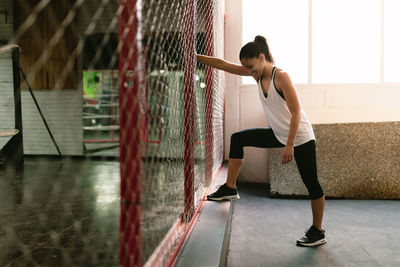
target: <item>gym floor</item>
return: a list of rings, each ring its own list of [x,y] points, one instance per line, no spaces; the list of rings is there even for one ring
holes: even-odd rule
[[[115,160],[97,160],[67,159],[59,160],[54,158],[26,157],[23,169],[16,171],[0,170],[0,266],[30,266],[34,265],[49,266],[118,266],[119,232],[119,162]],[[309,201],[296,199],[274,199],[269,197],[267,187],[262,184],[238,184],[241,199],[230,203],[232,218],[230,222],[230,235],[225,262],[229,267],[246,266],[400,266],[400,208],[399,201],[361,200],[327,200],[324,222],[328,244],[314,248],[296,247],[295,242],[311,224],[311,213]],[[211,202],[206,204],[201,216],[211,209],[219,210],[228,203]],[[188,244],[196,235],[193,234],[189,239]],[[192,266],[201,266],[193,262]],[[203,231],[208,231],[207,224]],[[226,174],[226,164],[225,169],[221,173]],[[201,244],[197,239],[194,243]],[[194,230],[200,227],[199,223]],[[193,253],[199,253],[198,249]]]
[[[326,231],[327,244],[313,248],[299,247],[295,245],[296,239],[302,236],[304,232],[312,223],[310,200],[286,199],[275,199],[269,198],[265,187],[253,184],[238,184],[241,199],[232,203],[233,212],[231,226],[231,233],[227,259],[228,267],[251,266],[372,266],[400,266],[400,201],[376,200],[327,200],[323,227]]]
[[[119,161],[89,160],[66,158],[62,159],[41,157],[26,157],[24,167],[16,172],[8,170],[0,170],[0,266],[118,266],[119,258],[119,182]]]

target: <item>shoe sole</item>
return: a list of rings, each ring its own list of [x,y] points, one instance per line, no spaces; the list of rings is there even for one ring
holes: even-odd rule
[[[305,243],[297,242],[297,245],[300,246],[312,247],[321,245],[327,243],[327,239],[326,238],[322,238],[324,239],[321,239],[315,242],[311,243]]]
[[[228,195],[230,196],[225,196],[217,198],[218,197],[207,197],[208,200],[220,201],[225,200],[236,200],[240,199],[240,196],[238,195]]]

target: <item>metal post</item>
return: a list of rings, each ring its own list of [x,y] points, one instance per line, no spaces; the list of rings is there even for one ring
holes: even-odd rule
[[[182,220],[188,223],[194,214],[194,134],[194,122],[195,94],[194,90],[195,86],[195,75],[196,63],[195,56],[196,34],[195,24],[196,16],[196,5],[195,0],[185,0],[184,43],[184,67],[185,65],[184,74],[184,143],[185,147],[184,152],[184,171],[185,179],[184,183],[185,193],[184,198],[185,208]]]
[[[141,266],[142,239],[140,226],[141,218],[141,181],[140,177],[141,159],[141,150],[143,134],[143,118],[144,114],[143,103],[143,94],[145,91],[143,75],[144,71],[142,60],[141,51],[141,0],[120,0],[121,13],[119,17],[119,40],[121,47],[119,54],[119,83],[120,135],[120,170],[121,174],[120,237],[120,266]]]
[[[211,183],[213,171],[213,165],[214,161],[213,156],[214,143],[213,126],[213,72],[212,67],[206,66],[205,71],[205,81],[206,85],[205,92],[205,98],[206,106],[205,104],[206,126],[206,155],[205,164],[206,184],[208,185]],[[206,55],[212,56],[214,55],[213,46],[214,48],[213,36],[214,38],[213,27],[214,20],[213,17],[213,0],[206,0],[205,6],[206,10],[206,22],[205,45],[205,51]]]

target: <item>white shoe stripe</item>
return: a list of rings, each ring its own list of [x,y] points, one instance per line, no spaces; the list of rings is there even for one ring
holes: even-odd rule
[[[316,241],[317,242],[309,243],[303,243],[299,242],[297,243],[298,245],[311,247],[314,246],[321,245],[327,242],[327,239],[325,238],[321,239]]]
[[[219,197],[208,197],[207,199],[218,201],[223,200],[235,200],[240,199],[240,197],[237,193],[237,195],[231,195]]]

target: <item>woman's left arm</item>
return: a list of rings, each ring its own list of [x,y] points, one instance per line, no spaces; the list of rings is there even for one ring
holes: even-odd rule
[[[301,117],[301,110],[300,105],[296,91],[294,85],[289,76],[288,73],[281,71],[277,71],[276,76],[275,82],[278,90],[282,91],[285,97],[286,102],[288,107],[291,114],[291,119],[289,129],[288,139],[285,147],[282,152],[281,156],[282,164],[285,164],[293,160],[294,156],[294,141],[298,131]]]

